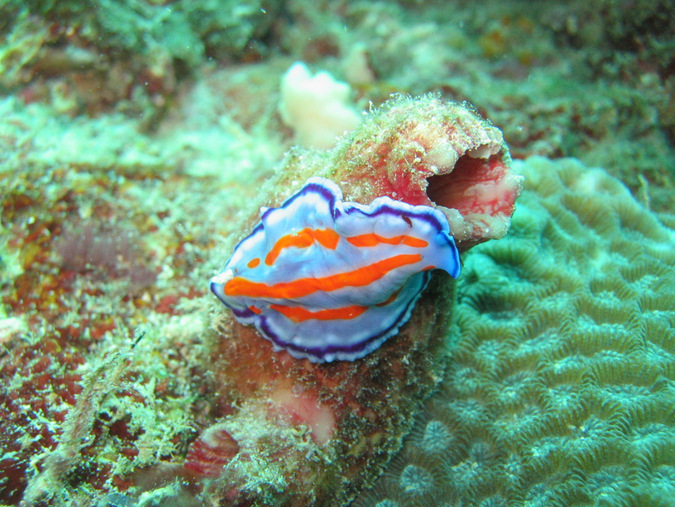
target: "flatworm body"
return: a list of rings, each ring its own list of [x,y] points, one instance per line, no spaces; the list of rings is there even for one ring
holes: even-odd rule
[[[263,209],[260,222],[251,234],[239,243],[223,272],[211,279],[211,290],[234,314],[239,322],[254,325],[261,334],[274,343],[276,349],[284,349],[297,358],[307,358],[313,362],[357,359],[375,350],[407,321],[433,269],[443,269],[456,279],[460,269],[459,255],[444,214],[429,206],[415,206],[386,197],[377,198],[369,206],[343,201],[340,188],[329,180],[313,177],[280,207]]]

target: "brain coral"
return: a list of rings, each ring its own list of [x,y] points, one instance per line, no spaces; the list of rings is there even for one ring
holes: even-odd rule
[[[464,271],[458,287],[459,300],[456,312],[457,339],[446,381],[396,459],[372,490],[355,505],[575,505],[672,505],[675,486],[675,234],[633,199],[626,187],[600,169],[588,169],[575,160],[552,161],[536,157],[517,165],[526,183],[507,238],[479,246],[466,255]]]

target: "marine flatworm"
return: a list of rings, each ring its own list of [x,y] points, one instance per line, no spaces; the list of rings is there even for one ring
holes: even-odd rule
[[[261,220],[252,233],[238,244],[222,272],[211,280],[211,290],[230,309],[241,323],[254,325],[261,334],[275,344],[275,349],[284,349],[297,358],[307,358],[314,363],[358,359],[375,350],[407,322],[414,306],[429,279],[431,269],[443,269],[456,279],[460,270],[459,255],[444,214],[429,206],[415,206],[386,197],[377,198],[369,206],[345,201],[338,186],[329,180],[313,177],[280,207],[261,209]]]

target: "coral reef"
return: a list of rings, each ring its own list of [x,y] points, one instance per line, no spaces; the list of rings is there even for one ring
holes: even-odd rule
[[[672,17],[662,1],[604,1],[592,4],[578,0],[561,5],[552,3],[508,1],[490,4],[488,8],[474,2],[351,2],[347,5],[328,1],[290,0],[287,7],[295,22],[284,33],[284,44],[311,64],[319,59],[332,74],[348,76],[353,51],[359,50],[376,80],[365,84],[350,83],[377,105],[393,91],[420,94],[439,90],[447,100],[468,100],[501,128],[515,159],[536,155],[551,157],[575,156],[590,166],[600,166],[626,183],[637,196],[641,190],[650,197],[641,201],[659,212],[669,210],[674,185],[672,173],[674,109]]]
[[[0,25],[6,35],[0,39],[0,86],[23,96],[28,102],[48,102],[67,114],[99,114],[110,109],[144,117],[144,129],[158,128],[196,76],[212,73],[214,63],[224,66],[221,77],[245,83],[259,95],[251,100],[256,105],[277,99],[269,89],[294,60],[303,60],[341,79],[347,78],[357,92],[359,106],[382,103],[393,92],[418,95],[438,90],[448,100],[469,100],[504,130],[512,153],[518,158],[537,154],[551,157],[574,156],[591,165],[605,167],[660,212],[668,209],[673,183],[669,164],[674,136],[673,77],[672,17],[662,1],[600,1],[597,6],[578,0],[563,5],[504,1],[485,8],[472,2],[337,2],[305,0],[247,2],[181,1],[169,3],[143,0],[128,2],[97,1],[86,7],[77,2],[12,2],[3,3]],[[252,104],[245,100],[228,107],[229,116]],[[232,66],[231,62],[260,62],[261,70],[254,65]]]
[[[466,254],[463,277],[458,284],[455,339],[448,375],[394,463],[371,491],[354,505],[369,505],[390,500],[391,505],[476,504],[565,505],[596,502],[617,505],[670,505],[675,491],[675,406],[675,234],[633,199],[622,184],[599,169],[589,169],[571,158],[555,162],[533,157],[515,166],[525,177],[525,189],[518,203],[511,231],[503,241],[484,244]]]
[[[83,356],[71,349],[63,350],[58,341],[45,337],[38,343],[13,347],[12,362],[4,361],[0,368],[0,376],[5,384],[0,393],[0,416],[3,422],[3,431],[0,437],[0,448],[3,452],[0,462],[0,497],[3,502],[14,504],[20,500],[27,481],[26,472],[35,457],[45,450],[56,446],[57,427],[64,421],[65,414],[75,403],[75,396],[81,392],[81,375],[75,372],[74,367],[84,362]],[[37,395],[43,392],[49,393],[50,397]]]
[[[4,29],[0,38],[0,89],[19,93],[28,102],[50,102],[69,114],[98,114],[113,109],[123,110],[128,114],[143,114],[146,118],[144,128],[155,129],[159,120],[172,104],[180,82],[186,80],[209,59],[221,61],[256,59],[269,51],[261,41],[269,30],[282,4],[275,0],[264,0],[242,3],[235,1],[179,1],[170,3],[141,0],[122,2],[111,0],[98,0],[86,6],[77,1],[51,2],[9,0],[0,6],[0,26]]]
[[[94,501],[130,489],[133,471],[184,450],[185,440],[197,436],[189,423],[191,410],[199,406],[196,393],[204,386],[199,332],[206,324],[187,309],[190,300],[199,297],[197,281],[189,282],[187,266],[202,263],[193,246],[201,241],[180,228],[189,224],[187,217],[176,218],[171,206],[176,182],[162,188],[157,166],[168,167],[146,149],[140,155],[138,129],[127,122],[111,120],[71,122],[58,117],[53,110],[33,103],[28,114],[14,98],[0,100],[2,110],[0,180],[2,187],[0,224],[2,319],[0,330],[0,414],[4,421],[0,444],[0,502],[15,504],[25,495],[36,502],[60,505]],[[113,129],[125,149],[115,148],[108,137]],[[129,352],[133,339],[144,334],[144,338]],[[138,200],[137,191],[145,198],[157,193],[151,200]],[[159,251],[163,261],[155,262]],[[115,160],[115,173],[109,170]]]
[[[262,0],[247,2],[206,0],[0,1],[0,434],[0,503],[16,504],[24,497],[39,505],[201,505],[205,499],[292,504],[291,490],[342,488],[328,503],[351,497],[385,471],[384,477],[358,504],[546,503],[558,493],[560,503],[591,502],[667,505],[672,497],[672,261],[674,129],[672,15],[664,0],[536,2]],[[286,177],[273,171],[295,139],[279,114],[282,75],[297,60],[351,85],[355,109],[375,111],[394,94],[426,95],[429,126],[441,117],[433,104],[469,100],[476,107],[459,115],[488,136],[483,144],[497,153],[472,161],[468,145],[457,152],[454,177],[477,166],[489,180],[508,164],[500,133],[480,118],[499,124],[514,159],[575,156],[583,163],[531,159],[517,163],[530,180],[511,236],[468,253],[450,342],[432,329],[445,329],[456,295],[448,280],[436,277],[426,295],[438,306],[410,323],[428,342],[403,334],[367,362],[369,388],[355,372],[337,387],[349,391],[337,414],[353,413],[341,427],[351,448],[329,446],[336,439],[335,390],[328,377],[293,361],[269,364],[270,346],[248,328],[230,326],[204,282],[218,272],[235,242],[259,218],[250,212],[259,205],[280,205],[321,165],[327,177],[351,189],[351,202],[415,188],[414,203],[454,207],[460,232],[464,212],[442,177],[425,176],[410,188],[407,168],[433,172],[452,160],[449,149],[434,153],[428,139],[407,137],[405,98],[384,106],[402,129],[394,136],[406,149],[381,156],[381,164],[406,160],[371,189],[354,184],[371,176],[365,167],[334,164],[347,157],[373,162],[367,139],[380,136],[387,126],[369,111],[360,143],[322,154],[294,149],[283,162]],[[449,377],[418,422],[400,457],[389,463],[429,391],[440,382],[449,360]],[[489,232],[471,221],[462,247],[465,251]],[[629,187],[631,195],[613,179],[588,167],[600,166]],[[418,381],[395,390],[405,372]],[[272,379],[276,390],[268,393],[257,378]],[[333,475],[316,476],[323,462]],[[226,365],[233,378],[213,372]]]
[[[404,330],[372,357],[356,363],[336,363],[322,368],[272,351],[269,343],[249,328],[232,322],[220,310],[214,331],[207,328],[207,311],[217,305],[205,292],[205,281],[225,258],[205,252],[224,252],[257,218],[257,204],[279,202],[301,182],[299,169],[335,178],[353,199],[368,202],[383,194],[435,205],[426,192],[427,178],[457,174],[459,183],[487,190],[465,202],[439,189],[437,200],[446,214],[456,203],[455,222],[497,196],[507,199],[505,206],[491,209],[497,220],[507,219],[518,191],[518,179],[510,177],[508,154],[497,129],[468,109],[429,96],[416,100],[400,97],[367,117],[364,128],[331,152],[294,151],[263,193],[231,175],[220,180],[225,193],[205,192],[209,179],[194,176],[216,152],[205,150],[202,160],[193,156],[190,143],[179,143],[164,151],[164,142],[139,134],[140,122],[111,116],[85,122],[54,116],[54,109],[36,104],[25,106],[10,98],[0,103],[5,121],[0,139],[7,146],[0,176],[7,189],[2,199],[3,301],[11,316],[3,326],[2,403],[10,437],[25,434],[24,440],[7,440],[2,460],[9,460],[0,477],[0,496],[5,502],[24,498],[58,504],[114,498],[183,498],[187,502],[227,499],[240,502],[347,501],[378,474],[409,428],[421,401],[440,380],[445,361],[445,335],[454,293],[448,279],[436,275]],[[249,162],[260,156],[256,144],[232,138],[228,147]],[[489,239],[494,232],[477,227],[463,247]],[[43,411],[23,416],[20,406],[34,406]],[[364,178],[375,159],[379,170]],[[247,218],[237,218],[236,210],[247,210]]]

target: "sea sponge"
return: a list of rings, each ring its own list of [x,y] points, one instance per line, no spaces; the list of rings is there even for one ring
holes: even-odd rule
[[[305,63],[296,61],[282,77],[280,111],[283,121],[294,130],[298,141],[303,145],[323,149],[331,148],[336,144],[337,138],[345,132],[354,130],[361,123],[361,116],[349,103],[351,90],[348,84],[335,80],[328,72],[322,71],[312,76]]]
[[[525,185],[507,238],[478,246],[466,255],[463,275],[458,284],[458,305],[455,311],[458,334],[448,375],[399,455],[372,491],[357,501],[356,505],[372,505],[387,499],[401,505],[416,505],[420,502],[409,485],[409,466],[421,477],[433,477],[434,492],[424,491],[424,504],[487,505],[562,505],[594,503],[604,505],[671,505],[675,487],[675,233],[640,205],[620,182],[599,169],[590,169],[573,159],[551,161],[540,157],[513,164],[525,177]]]

